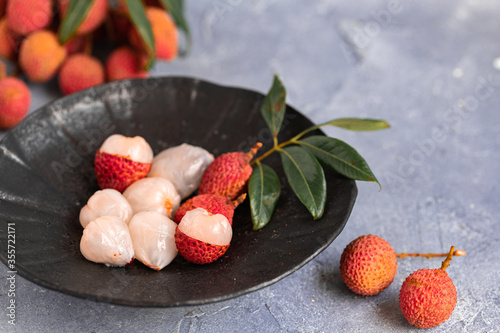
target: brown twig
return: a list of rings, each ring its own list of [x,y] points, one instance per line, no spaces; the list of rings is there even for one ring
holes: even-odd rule
[[[396,257],[400,258],[411,257],[424,257],[428,258],[439,257],[446,257],[450,254],[448,253],[443,253],[437,254],[431,253],[427,254],[417,253],[399,253],[401,254],[396,254]],[[453,253],[454,256],[462,256],[466,255],[466,252],[461,250],[455,250]]]
[[[0,60],[0,80],[3,80],[6,76],[6,67],[4,63]]]
[[[450,260],[451,262],[454,251],[454,246],[452,246],[449,253],[447,257],[443,262],[441,268],[442,270],[446,270],[446,269],[450,264]]]

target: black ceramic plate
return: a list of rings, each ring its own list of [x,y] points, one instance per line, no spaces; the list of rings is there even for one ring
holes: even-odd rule
[[[186,142],[204,147],[216,155],[229,151],[246,150],[258,140],[264,143],[263,152],[272,147],[272,140],[259,111],[263,95],[249,90],[221,86],[195,79],[168,77],[112,83],[65,97],[37,111],[4,137],[0,146],[0,259],[7,264],[9,234],[15,234],[15,268],[19,275],[44,287],[82,298],[123,305],[164,307],[201,304],[228,299],[265,287],[296,271],[325,249],[341,232],[350,214],[357,192],[355,182],[332,173],[327,174],[328,186],[327,206],[322,219],[314,221],[286,184],[278,156],[271,155],[265,162],[277,170],[282,182],[282,194],[270,224],[259,231],[252,231],[248,201],[236,210],[233,241],[226,255],[212,264],[200,266],[188,263],[179,256],[161,272],[153,271],[137,261],[125,268],[111,268],[87,261],[80,253],[79,246],[82,230],[78,218],[80,209],[98,188],[93,169],[94,154],[105,138],[114,132],[130,136],[141,135],[148,141],[156,153],[168,147]],[[289,105],[280,140],[284,140],[313,124]]]

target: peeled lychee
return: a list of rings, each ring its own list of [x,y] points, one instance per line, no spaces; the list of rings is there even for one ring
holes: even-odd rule
[[[134,253],[133,244],[129,232],[127,224],[117,216],[103,216],[91,221],[84,230],[80,245],[80,251],[87,260],[98,263],[102,263],[108,266],[124,266],[132,262],[134,258]]]
[[[340,266],[340,271],[342,279],[349,289],[358,294],[363,295],[376,295],[388,287],[392,282],[397,272],[397,259],[394,251],[390,244],[379,236],[371,235],[367,235],[359,237],[348,244],[341,255]]]
[[[172,262],[178,252],[175,243],[175,237],[176,224],[163,214],[156,212],[140,212],[133,217],[129,225],[129,229],[134,248],[135,258],[147,266],[156,270],[160,270]]]
[[[7,5],[6,12],[7,21],[10,29],[17,34],[25,36],[31,33],[45,28],[50,24],[53,15],[52,11],[53,5],[51,0],[9,0]]]
[[[246,189],[248,180],[252,174],[253,170],[249,163],[257,151],[263,145],[257,142],[248,153],[238,152],[234,152],[223,154],[215,159],[208,167],[204,173],[198,190],[199,194],[216,194],[224,196],[233,201],[242,194]]]
[[[29,35],[21,44],[19,55],[19,62],[22,69],[26,76],[33,82],[44,82],[52,78],[64,61],[66,56],[66,49],[59,44],[57,37],[54,32],[46,30],[40,30]]]
[[[144,68],[146,61],[145,57],[130,48],[131,47],[124,46],[113,51],[109,56],[106,62],[106,72],[108,80],[111,81],[135,78],[144,78],[148,76],[148,72]]]
[[[414,272],[407,277],[401,288],[399,298],[400,307],[404,316],[409,323],[419,328],[429,328],[437,326],[446,321],[451,315],[456,305],[457,299],[457,291],[451,279],[445,270],[452,256],[454,247],[453,246],[447,258],[440,269],[421,269]]]
[[[82,226],[84,228],[92,221],[99,217],[109,215],[116,216],[122,219],[125,223],[129,223],[133,215],[132,207],[121,193],[113,189],[105,189],[96,192],[90,197],[86,205],[81,209],[79,218]]]
[[[164,9],[156,7],[146,7],[146,15],[150,23],[153,34],[155,45],[156,56],[158,59],[171,60],[177,56],[178,52],[178,33],[177,28],[173,20],[170,16]],[[131,26],[129,37],[130,42],[136,47],[142,50],[146,50],[142,40],[139,36],[135,28]]]
[[[62,93],[66,95],[104,83],[105,79],[104,67],[98,59],[84,54],[76,54],[69,57],[62,66],[59,75],[59,86]]]
[[[96,153],[94,164],[97,181],[101,189],[112,188],[122,193],[129,185],[142,178],[146,177],[150,169],[153,158],[153,152],[150,146],[143,138],[138,136],[131,138],[118,134],[109,136],[100,148]]]
[[[14,35],[9,29],[7,25],[7,21],[5,17],[0,20],[0,57],[7,59],[14,59],[18,49],[19,38]]]
[[[93,31],[100,25],[102,24],[106,17],[108,10],[108,0],[94,0],[86,15],[84,19],[78,28],[76,32],[79,35],[83,35]],[[70,0],[60,0],[58,1],[63,18],[65,16],[69,5]]]
[[[144,211],[155,211],[172,218],[179,206],[181,200],[180,196],[172,183],[164,178],[156,177],[148,177],[139,180],[132,184],[125,190],[123,194],[130,204],[135,214]]]
[[[180,254],[187,260],[196,264],[205,264],[213,262],[223,255],[229,247],[232,236],[232,229],[226,217],[220,214],[213,215],[201,208],[197,208],[187,212],[177,227],[175,235],[175,243]]]
[[[199,186],[203,174],[206,169],[214,160],[214,156],[201,147],[194,146],[184,143],[184,144],[166,149],[156,155],[153,161],[149,176],[156,177],[162,177],[172,182],[183,199],[192,194]]]
[[[0,79],[0,128],[7,129],[15,126],[22,121],[28,112],[31,101],[31,94],[26,84],[22,81],[13,77],[9,77],[4,79]]]
[[[213,215],[218,214],[224,215],[228,220],[231,226],[233,221],[234,209],[245,199],[246,195],[244,194],[237,199],[236,201],[232,201],[223,196],[219,195],[209,194],[202,194],[189,199],[181,205],[181,206],[176,212],[174,221],[179,224],[180,222],[187,212],[192,210],[196,208],[202,208],[209,212],[209,213]]]

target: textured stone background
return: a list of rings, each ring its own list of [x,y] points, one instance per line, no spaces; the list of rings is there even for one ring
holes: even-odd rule
[[[314,260],[297,272],[268,288],[231,300],[204,306],[164,309],[137,309],[85,301],[42,288],[21,278],[17,277],[17,327],[8,326],[6,316],[7,296],[6,267],[0,264],[0,332],[105,332],[109,331],[188,332],[397,332],[413,330],[399,311],[398,292],[404,278],[417,268],[439,268],[441,259],[401,259],[394,283],[380,295],[367,298],[354,295],[341,282],[338,265],[343,247],[359,235],[371,233],[384,237],[399,252],[446,252],[452,244],[468,252],[467,257],[454,258],[448,271],[458,290],[458,304],[451,318],[433,332],[498,332],[500,328],[500,265],[496,251],[500,246],[498,166],[500,159],[500,41],[500,5],[498,1],[448,0],[437,1],[385,0],[340,1],[212,0],[198,1],[188,0],[188,15],[194,34],[194,49],[190,58],[156,65],[152,75],[182,75],[202,78],[221,84],[238,86],[266,92],[275,72],[280,74],[288,90],[288,102],[317,123],[336,117],[351,116],[384,118],[393,125],[390,130],[373,133],[354,133],[331,128],[328,133],[350,143],[365,157],[383,185],[381,192],[375,184],[358,183],[359,196],[347,226],[334,243]],[[56,85],[32,86],[34,110],[60,96]]]

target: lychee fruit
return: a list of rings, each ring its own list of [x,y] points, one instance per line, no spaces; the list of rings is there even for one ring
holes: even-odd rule
[[[21,44],[19,55],[19,62],[22,69],[26,76],[33,82],[45,82],[52,78],[64,61],[66,56],[66,50],[63,46],[59,44],[57,37],[53,32],[46,30],[40,30],[29,35]]]
[[[36,31],[46,28],[51,22],[53,14],[52,9],[53,4],[51,0],[9,0],[7,4],[6,12],[7,21],[10,29],[17,34],[24,36]]]
[[[348,244],[341,255],[340,266],[341,277],[347,287],[357,294],[369,296],[378,294],[389,286],[392,282],[397,272],[397,260],[395,252],[389,243],[379,236],[371,235],[365,235],[359,237]]]
[[[102,263],[108,266],[124,266],[131,263],[134,258],[134,250],[127,224],[123,220],[116,216],[102,216],[90,222],[84,230],[80,245],[80,251],[87,260],[98,263]]]
[[[446,321],[451,315],[456,305],[457,299],[457,291],[451,279],[445,270],[452,258],[454,247],[452,247],[447,258],[439,269],[421,269],[414,272],[407,277],[401,288],[399,296],[399,300],[401,311],[408,322],[418,328],[429,328],[437,326]]]
[[[20,39],[11,32],[8,27],[6,18],[2,18],[0,21],[0,57],[7,59],[14,59],[18,49]]]
[[[142,178],[146,177],[150,169],[153,158],[153,152],[150,146],[142,137],[138,136],[131,138],[118,134],[114,134],[107,138],[96,153],[94,164],[97,181],[101,189],[112,188],[122,193],[129,185]]]
[[[166,149],[156,155],[153,161],[149,176],[156,177],[162,177],[172,182],[183,199],[192,194],[199,186],[203,174],[206,169],[214,160],[214,156],[204,149],[200,147],[195,146],[184,143],[184,144]]]
[[[161,8],[151,6],[146,8],[146,15],[150,23],[155,44],[156,58],[166,60],[172,60],[178,55],[178,30],[173,20],[165,10]],[[129,39],[132,45],[142,50],[146,50],[142,40],[134,27],[129,30]]]
[[[14,77],[10,77],[3,79],[0,76],[0,128],[4,129],[8,129],[13,127],[20,123],[25,117],[29,109],[31,101],[31,94],[26,84],[22,81]]]
[[[232,201],[223,196],[219,195],[209,194],[202,194],[189,199],[180,206],[175,215],[174,221],[179,224],[180,222],[187,212],[192,210],[196,208],[203,208],[209,213],[213,215],[218,214],[224,215],[228,220],[228,221],[232,227],[233,222],[234,210],[245,198],[247,194],[243,194],[234,201]]]
[[[106,62],[106,73],[109,81],[113,81],[134,78],[144,78],[148,76],[148,72],[144,68],[147,60],[144,55],[138,53],[129,47],[123,46],[113,51],[109,56]]]
[[[197,208],[187,212],[177,227],[175,234],[175,243],[180,254],[187,260],[196,264],[205,264],[213,262],[223,255],[229,248],[232,236],[232,229],[226,217],[220,214],[213,215],[201,208]]]
[[[181,199],[173,184],[169,181],[163,178],[157,177],[148,177],[139,180],[132,184],[125,190],[123,194],[130,204],[135,214],[142,211],[156,211],[172,219],[179,206]]]
[[[129,230],[132,240],[136,259],[140,261],[147,266],[155,270],[161,270],[173,261],[178,253],[175,242],[175,232],[177,224],[164,215],[158,212],[153,212],[141,212],[135,215],[130,222],[129,226]]]
[[[75,36],[65,43],[64,46],[66,50],[68,56],[73,54],[80,53],[84,53],[85,50],[87,45],[88,39],[87,41],[87,36]]]
[[[253,171],[250,162],[257,151],[263,144],[257,142],[248,153],[238,152],[225,153],[216,158],[207,168],[204,173],[198,190],[199,194],[216,194],[224,196],[231,200],[234,200],[246,191],[248,181]]]
[[[86,15],[86,16],[77,29],[76,32],[77,35],[83,35],[93,31],[104,22],[105,19],[108,12],[108,0],[93,0],[93,2]],[[60,0],[58,1],[62,15],[62,17],[65,17],[69,6],[69,0]]]
[[[90,197],[86,205],[80,211],[79,219],[82,226],[84,228],[92,221],[99,217],[109,215],[116,216],[122,219],[128,225],[133,215],[132,207],[121,193],[113,189],[104,189],[96,192]]]
[[[105,82],[105,78],[104,67],[98,59],[84,54],[76,54],[69,57],[62,66],[59,75],[59,86],[62,93],[66,95],[98,85]]]

